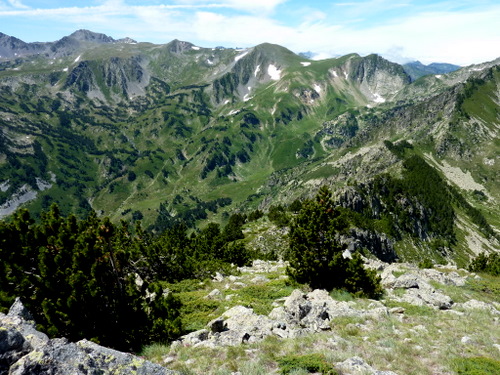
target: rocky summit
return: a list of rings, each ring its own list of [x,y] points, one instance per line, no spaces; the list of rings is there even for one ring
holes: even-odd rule
[[[385,291],[384,297],[380,300],[356,299],[337,293],[328,293],[324,290],[293,289],[288,296],[273,300],[268,313],[256,313],[252,306],[262,311],[259,305],[248,301],[242,305],[247,290],[272,288],[273,281],[283,277],[284,263],[257,261],[250,267],[241,267],[239,276],[217,276],[209,283],[203,284],[204,299],[225,306],[226,311],[207,322],[206,327],[188,334],[173,342],[156,360],[179,369],[189,369],[194,373],[231,373],[235,374],[280,373],[279,359],[291,355],[300,356],[315,353],[323,355],[337,373],[345,375],[378,374],[452,374],[453,363],[465,350],[472,356],[498,357],[500,346],[498,342],[500,311],[497,294],[477,293],[476,285],[487,285],[488,281],[477,275],[450,265],[426,269],[403,263],[388,264],[374,259],[365,259],[366,265],[380,274]],[[237,365],[231,362],[231,355],[237,355]],[[212,358],[213,364],[206,364],[206,355]],[[231,372],[231,365],[240,370]],[[228,371],[221,372],[220,366]]]
[[[284,262],[255,261],[251,267],[240,267],[238,276],[220,274],[199,288],[205,301],[218,301],[226,306],[225,312],[209,321],[206,327],[183,336],[167,347],[155,349],[154,355],[144,352],[154,363],[143,358],[103,347],[87,340],[72,343],[65,339],[51,339],[35,329],[33,318],[18,298],[7,315],[0,315],[0,373],[5,374],[185,374],[280,374],[280,358],[294,355],[298,357],[318,353],[330,363],[332,371],[343,375],[452,374],[453,362],[464,350],[471,355],[497,357],[500,349],[499,336],[500,305],[494,295],[478,291],[477,285],[485,285],[486,280],[473,273],[449,265],[428,269],[421,269],[410,264],[389,264],[376,260],[365,259],[366,265],[380,273],[386,293],[381,300],[352,299],[344,295],[318,290],[295,289],[287,296],[273,301],[271,311],[266,314],[256,313],[253,308],[239,304],[246,291],[253,288],[271,288],[273,281],[283,277]],[[238,364],[233,363],[235,354]]]

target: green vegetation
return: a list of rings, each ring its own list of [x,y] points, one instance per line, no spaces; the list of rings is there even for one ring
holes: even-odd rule
[[[475,272],[483,272],[495,276],[500,276],[500,254],[496,253],[491,253],[487,255],[485,253],[481,253],[475,258],[474,258],[469,266],[469,270]]]
[[[496,374],[500,373],[500,361],[489,358],[481,357],[473,357],[469,358],[461,358],[453,360],[452,365],[453,370],[459,375],[487,375]]]
[[[219,271],[230,268],[231,263],[242,265],[247,264],[251,259],[243,244],[234,241],[242,237],[240,220],[234,218],[222,232],[217,224],[210,224],[197,235],[188,236],[184,227],[175,227],[156,237],[143,231],[139,222],[134,230],[123,222],[118,226],[112,224],[108,218],[100,219],[93,211],[85,220],[78,220],[74,215],[62,216],[57,205],[53,205],[49,211],[42,213],[40,223],[35,223],[27,210],[18,211],[10,223],[0,222],[0,306],[4,310],[9,307],[17,295],[33,314],[40,328],[53,337],[66,337],[74,341],[83,338],[88,338],[105,345],[125,350],[138,350],[142,345],[155,341],[169,341],[181,334],[180,301],[173,293],[163,287],[165,282],[176,282],[188,279],[204,279]]]
[[[295,281],[308,284],[314,289],[318,288],[329,290],[336,288],[343,288],[352,293],[377,298],[381,296],[382,290],[380,279],[375,272],[365,269],[360,255],[356,252],[351,259],[342,256],[346,246],[341,244],[337,238],[338,234],[347,227],[347,223],[335,207],[330,192],[326,187],[322,187],[315,199],[303,202],[302,208],[292,223],[290,231],[290,248],[286,255],[286,257],[290,264],[288,271],[289,276]]]
[[[282,358],[277,361],[281,369],[281,374],[291,374],[298,370],[304,370],[308,373],[319,373],[327,375],[336,375],[337,373],[331,365],[326,361],[325,357],[319,354],[310,354],[308,355],[292,355],[286,356]]]

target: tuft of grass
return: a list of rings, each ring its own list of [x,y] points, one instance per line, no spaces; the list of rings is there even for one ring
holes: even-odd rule
[[[353,295],[346,291],[341,289],[333,289],[329,294],[334,300],[346,302],[352,301],[356,298],[353,297]]]
[[[469,291],[473,292],[474,296],[471,298],[476,298],[491,302],[500,300],[500,277],[486,274],[481,274],[481,277],[477,279],[473,279],[469,278],[465,287]]]
[[[151,361],[159,363],[161,362],[163,356],[165,356],[169,351],[169,346],[165,344],[161,343],[152,343],[151,345],[145,346],[140,354],[142,356],[146,358]]]

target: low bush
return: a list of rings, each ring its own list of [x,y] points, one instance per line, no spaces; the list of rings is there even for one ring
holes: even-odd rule
[[[290,355],[283,357],[277,361],[281,369],[281,374],[289,374],[297,370],[301,369],[306,371],[310,373],[320,373],[325,374],[334,375],[338,374],[330,363],[328,363],[323,355],[317,354],[310,354],[308,355]]]
[[[469,358],[460,358],[453,361],[452,365],[452,369],[459,375],[483,375],[500,374],[500,361],[484,357],[473,357]]]

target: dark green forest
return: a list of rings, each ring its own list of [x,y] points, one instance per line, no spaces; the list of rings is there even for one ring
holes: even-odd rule
[[[80,220],[72,215],[62,216],[57,205],[52,205],[49,211],[43,213],[40,221],[36,223],[27,210],[19,210],[9,222],[0,221],[0,303],[3,311],[7,310],[18,295],[33,315],[40,329],[54,337],[64,336],[71,340],[87,338],[102,344],[123,350],[138,350],[142,345],[155,341],[169,341],[183,333],[179,316],[180,301],[163,286],[186,279],[203,279],[219,271],[228,270],[233,264],[242,266],[250,261],[250,255],[243,245],[234,241],[243,237],[241,230],[242,221],[236,214],[222,230],[218,224],[210,224],[204,229],[195,234],[188,235],[186,226],[181,225],[175,226],[157,236],[144,232],[139,222],[134,228],[123,222],[117,225],[112,223],[108,218],[99,218],[94,211],[87,218]]]

